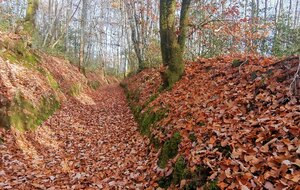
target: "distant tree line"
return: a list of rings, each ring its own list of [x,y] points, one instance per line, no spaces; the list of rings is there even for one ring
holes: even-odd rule
[[[182,30],[181,17],[186,1],[178,0],[159,1],[155,0],[45,0],[2,0],[0,4],[0,28],[16,32],[23,21],[33,21],[35,28],[34,38],[36,46],[51,52],[63,55],[67,57],[81,68],[93,69],[97,67],[118,75],[144,69],[144,68],[158,66],[167,61],[167,54],[163,44],[161,45],[160,36],[162,36],[162,42],[168,38],[176,38],[184,59],[195,59],[199,57],[210,57],[233,53],[254,53],[264,55],[285,56],[283,55],[300,54],[300,0],[190,0],[185,18],[186,28]],[[164,25],[159,19],[163,10],[161,9],[164,2],[170,3],[167,8],[174,17],[170,18],[172,24],[166,27],[172,27],[172,32],[167,34],[162,30]],[[186,40],[182,41],[182,32],[185,32]],[[183,70],[180,68],[173,68],[177,70]],[[161,49],[164,53],[161,57]]]

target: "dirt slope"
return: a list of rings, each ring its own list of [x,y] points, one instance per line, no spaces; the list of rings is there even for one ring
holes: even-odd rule
[[[124,85],[128,91],[128,95],[132,109],[140,126],[141,132],[149,136],[152,141],[153,147],[159,148],[157,160],[158,165],[164,168],[164,172],[160,173],[161,178],[159,182],[161,187],[194,189],[201,186],[207,189],[260,189],[264,187],[268,189],[299,189],[300,173],[299,167],[300,163],[299,157],[300,151],[300,111],[299,94],[300,90],[299,79],[293,84],[295,74],[299,65],[299,58],[295,57],[285,61],[277,62],[273,59],[254,57],[240,57],[240,61],[228,56],[216,59],[201,59],[197,62],[187,64],[185,74],[182,79],[171,90],[162,92],[154,97],[149,93],[158,92],[161,80],[157,78],[162,70],[146,70],[126,80]]]
[[[87,96],[86,93],[102,86],[107,85],[109,81],[103,75],[99,75],[88,73],[91,78],[84,76],[76,67],[66,60],[48,55],[37,50],[31,49],[24,37],[10,33],[2,33],[0,30],[0,74],[0,127],[10,128],[11,127],[21,130],[27,130],[32,129],[39,125],[59,108],[61,103],[65,101],[67,97],[72,96],[86,104],[90,104],[92,102],[90,97]]]

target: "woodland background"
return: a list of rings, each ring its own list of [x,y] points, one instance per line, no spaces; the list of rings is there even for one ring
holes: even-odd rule
[[[159,1],[153,0],[109,0],[105,1],[101,0],[40,0],[38,4],[38,9],[36,19],[36,29],[32,43],[35,48],[43,49],[55,55],[61,55],[83,68],[88,69],[103,68],[107,73],[121,76],[136,71],[142,63],[146,67],[157,67],[162,63],[161,58],[159,28]],[[300,9],[299,0],[196,0],[191,3],[188,38],[186,44],[185,59],[194,60],[200,57],[213,57],[226,54],[257,54],[265,56],[279,56],[297,54],[300,50]],[[22,30],[22,20],[25,16],[27,4],[27,0],[13,0],[9,1],[1,0],[0,5],[0,26],[2,30],[9,30],[17,32]],[[178,7],[177,16],[179,16],[180,3],[178,0]]]

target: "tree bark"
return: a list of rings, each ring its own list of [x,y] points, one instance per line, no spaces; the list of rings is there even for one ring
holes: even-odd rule
[[[186,0],[182,2],[182,5],[180,19],[180,25],[178,41],[182,52],[184,52],[185,48],[187,32],[188,28],[187,28],[189,20],[188,22],[188,18],[189,9],[191,1],[191,0]]]
[[[176,30],[176,22],[175,24],[176,19],[175,15],[176,9],[176,0],[160,0],[160,25],[161,45],[162,57],[164,65],[168,67],[163,77],[164,79],[164,87],[172,87],[181,77],[184,71],[183,55],[185,44],[187,32],[188,20],[188,14],[191,0],[183,0],[181,10],[179,31],[179,35],[177,37]]]
[[[84,63],[85,50],[84,52],[85,46],[85,31],[87,15],[87,1],[89,0],[83,0],[82,3],[82,8],[81,21],[80,44],[79,61],[79,69],[80,71],[83,67]]]
[[[27,32],[32,33],[35,27],[35,18],[36,14],[39,4],[39,0],[28,0],[28,4],[26,12],[25,21],[26,24],[25,29]]]
[[[142,44],[141,43],[140,30],[138,25],[139,21],[138,22],[137,14],[135,8],[134,2],[127,2],[126,5],[127,14],[129,19],[129,23],[131,31],[131,39],[133,43],[134,51],[137,57],[138,61],[138,70],[140,71],[144,69],[145,67],[145,62],[143,56],[142,50],[141,48]]]

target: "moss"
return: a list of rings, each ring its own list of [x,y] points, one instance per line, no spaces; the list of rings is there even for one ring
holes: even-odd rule
[[[59,102],[54,96],[49,96],[51,97],[43,97],[41,106],[39,107],[39,111],[40,113],[37,118],[37,124],[39,125],[51,115],[60,107],[60,103]]]
[[[158,180],[157,182],[159,186],[159,187],[164,188],[168,189],[167,188],[172,184],[172,178],[173,180],[172,176],[173,177],[172,175],[164,177],[163,177]]]
[[[88,81],[88,85],[91,89],[96,90],[100,87],[100,82],[98,81]]]
[[[274,75],[274,73],[272,69],[269,69],[266,73],[268,78],[269,77],[270,77]]]
[[[25,57],[25,56],[27,52],[25,44],[23,41],[20,40],[18,41],[15,43],[14,42],[14,47],[13,45],[12,51],[18,55],[19,56]]]
[[[6,49],[7,50],[3,52],[3,51],[0,52],[0,56],[6,60],[10,61],[12,63],[16,63],[20,64],[25,67],[31,69],[37,69],[37,66],[39,61],[39,57],[28,48],[26,47],[26,43],[20,40],[11,45],[13,46],[11,48],[9,44],[5,45]]]
[[[181,137],[180,133],[176,132],[169,140],[165,142],[162,148],[161,152],[159,156],[158,165],[161,168],[165,168],[169,160],[175,157],[178,153],[178,147],[181,141]]]
[[[3,31],[9,31],[9,30],[11,26],[11,24],[7,18],[7,20],[5,19],[1,19],[0,22],[0,30]]]
[[[153,94],[145,104],[141,106],[138,104],[140,96],[140,92],[138,89],[132,92],[129,91],[128,88],[127,84],[121,82],[120,86],[125,89],[124,90],[131,109],[133,113],[135,118],[139,125],[139,129],[141,133],[142,134],[151,137],[151,135],[150,130],[152,126],[166,116],[167,110],[163,109],[159,110],[155,112],[150,109],[142,113],[143,109],[148,106],[148,104],[157,98],[158,94]]]
[[[219,144],[214,148],[217,148],[219,152],[221,152],[223,156],[229,158],[232,152],[232,150],[230,146],[228,145],[227,145],[224,147],[221,146],[221,144]]]
[[[159,139],[152,135],[150,138],[150,143],[153,144],[155,149],[157,150],[161,147],[161,143]]]
[[[137,102],[139,102],[140,96],[140,91],[141,90],[137,89],[136,90],[129,94],[129,98],[134,101]]]
[[[162,109],[163,110],[159,110],[155,112],[153,112],[150,108],[149,110],[142,114],[139,114],[138,122],[139,124],[140,132],[144,135],[150,136],[150,130],[153,125],[157,122],[159,121],[166,116],[167,111]]]
[[[185,157],[180,156],[177,160],[176,162],[173,166],[173,171],[171,175],[169,176],[165,176],[161,178],[158,182],[159,186],[162,188],[167,188],[172,184],[176,185],[180,184],[181,180],[186,179],[188,175],[189,172],[187,168],[186,162],[184,158]]]
[[[179,185],[181,181],[185,179],[187,180],[187,184],[185,185],[183,189],[188,190],[196,190],[200,187],[205,190],[220,190],[220,189],[217,185],[217,180],[211,181],[208,180],[208,176],[209,177],[211,173],[211,169],[209,167],[203,166],[197,166],[195,171],[192,174],[187,167],[186,160],[181,155],[177,160],[175,164],[173,166],[173,171],[171,175],[162,177],[158,182],[159,186],[166,189],[170,187],[172,185],[170,184]]]
[[[80,83],[76,83],[72,85],[69,90],[68,94],[72,96],[77,96],[81,93],[83,89],[81,84]]]
[[[188,172],[186,162],[184,158],[185,157],[180,156],[176,162],[174,166],[173,177],[173,181],[172,179],[173,184],[180,184],[181,180],[185,179],[187,176]]]
[[[210,175],[211,170],[210,168],[205,166],[199,166],[201,165],[197,166],[195,172],[191,173],[189,177],[190,178],[189,183],[183,188],[186,190],[195,190],[199,187],[201,187],[207,184],[208,180],[208,178]],[[208,190],[207,187],[206,189]]]
[[[216,180],[214,181],[208,182],[204,185],[200,185],[195,181],[193,181],[186,185],[183,189],[186,190],[195,190],[199,189],[200,186],[202,188],[200,189],[207,190],[219,190],[221,189],[217,186],[217,182]]]
[[[157,93],[153,94],[149,97],[149,100],[142,106],[145,107],[146,107],[157,98],[159,94]]]
[[[165,88],[164,87],[163,85],[160,85],[157,91],[159,92],[157,93],[159,93],[163,92]]]
[[[28,0],[28,5],[26,11],[26,15],[24,20],[26,24],[27,22],[32,28],[33,30],[34,28],[35,22],[35,18],[37,10],[38,10],[39,0]],[[29,30],[28,32],[30,32]]]
[[[238,59],[234,59],[232,63],[232,67],[238,67],[242,65],[243,61]]]
[[[137,122],[139,120],[140,114],[142,110],[142,107],[138,105],[134,106],[131,104],[130,103],[130,107],[133,113],[136,120]]]
[[[165,80],[165,85],[164,85],[166,89],[172,89],[173,85],[178,81],[179,81],[184,72],[184,66],[182,58],[182,54],[179,48],[180,47],[174,47],[173,49],[173,53],[175,54],[171,55],[171,59],[168,65],[169,66],[167,71],[165,73],[164,82]],[[177,46],[179,45],[175,45]]]
[[[60,86],[59,88],[59,85],[52,75],[48,72],[47,71],[46,76],[47,80],[49,85],[50,85],[53,90],[59,90]]]
[[[9,118],[11,127],[13,127],[21,131],[29,130],[34,128],[39,125],[57,110],[60,106],[59,102],[54,96],[44,97],[42,99],[40,103],[37,107],[33,106],[28,100],[25,100],[21,94],[19,94],[15,96],[14,101],[11,107],[10,107],[8,116]]]
[[[195,133],[190,133],[189,135],[189,139],[193,142],[197,142],[197,136],[196,138]]]
[[[34,65],[36,65],[38,62],[38,58],[33,54],[29,53],[25,56],[24,60],[28,63]]]
[[[141,90],[137,89],[131,92],[129,90],[127,84],[121,83],[120,85],[123,89],[124,87],[124,89],[126,96],[126,97],[130,104],[132,102],[138,103],[139,101],[140,95],[140,91]]]
[[[217,184],[217,180],[212,181],[208,182],[204,185],[203,190],[221,190],[221,188],[219,188]]]
[[[18,59],[16,55],[9,52],[10,51],[1,52],[0,50],[0,55],[6,62],[8,59],[9,62],[14,63],[18,61]]]
[[[203,122],[201,121],[196,123],[198,127],[199,125],[201,127],[207,125]]]

